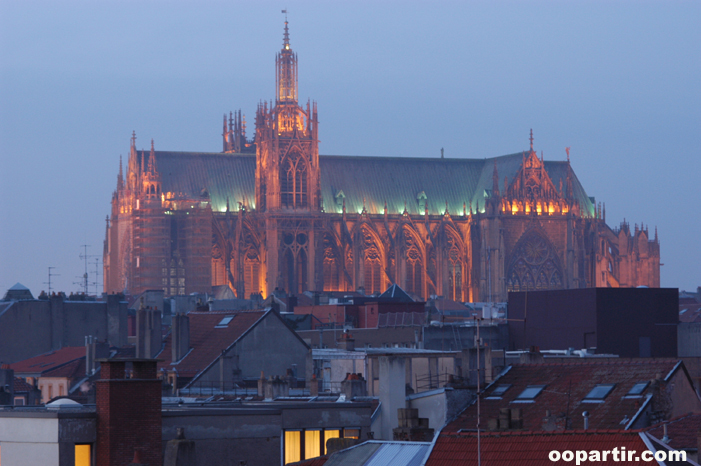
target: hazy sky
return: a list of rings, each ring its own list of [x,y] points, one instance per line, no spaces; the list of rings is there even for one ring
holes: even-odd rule
[[[46,287],[48,267],[55,266],[52,289],[80,291],[82,245],[88,244],[87,254],[101,257],[107,216],[121,155],[127,156],[132,129],[137,132],[137,148],[148,148],[152,137],[157,150],[221,151],[222,114],[240,108],[247,115],[250,137],[257,102],[274,97],[274,56],[282,46],[283,8],[288,9],[292,49],[298,53],[300,100],[315,99],[319,106],[321,154],[438,157],[443,146],[446,157],[484,158],[526,150],[529,130],[533,127],[536,148],[548,160],[565,160],[565,147],[570,146],[573,169],[590,196],[606,203],[608,225],[616,226],[623,220],[659,229],[662,261],[662,286],[692,290],[701,284],[699,154],[701,137],[701,2],[588,1],[436,2],[249,2],[83,1],[41,2],[0,0],[0,295],[17,281],[29,287],[35,296]],[[94,282],[95,258],[90,257],[90,280]]]

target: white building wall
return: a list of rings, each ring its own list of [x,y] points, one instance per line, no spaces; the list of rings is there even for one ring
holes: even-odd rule
[[[0,461],[2,466],[24,466],[28,465],[59,466],[58,419],[26,418],[0,418]]]

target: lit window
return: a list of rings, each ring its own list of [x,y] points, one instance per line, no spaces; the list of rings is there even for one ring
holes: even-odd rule
[[[627,394],[626,396],[641,396],[644,390],[646,389],[649,384],[649,382],[639,382],[641,383],[636,383],[630,390]]]
[[[226,316],[228,317],[224,317],[215,327],[216,328],[226,328],[230,322],[234,319],[235,316]]]
[[[583,401],[587,402],[588,401],[600,401],[604,400],[613,389],[616,384],[598,384],[586,395]]]
[[[285,435],[284,440],[285,441],[284,450],[285,464],[293,462],[297,462],[301,460],[301,431],[285,431]]]
[[[490,393],[490,396],[495,397],[501,397],[511,386],[511,384],[499,384],[501,385],[497,385],[495,389]]]
[[[321,430],[305,430],[305,459],[313,458],[321,456]]]
[[[525,389],[517,396],[515,401],[531,401],[537,397],[542,391],[545,387],[545,385],[530,385]]]
[[[91,444],[75,444],[75,466],[91,466]]]
[[[329,439],[336,438],[340,438],[341,435],[340,430],[325,430],[324,432],[324,436],[323,451],[325,455],[327,452],[327,442]]]
[[[360,435],[360,429],[358,428],[353,428],[349,429],[344,429],[344,438],[346,438],[359,439]]]

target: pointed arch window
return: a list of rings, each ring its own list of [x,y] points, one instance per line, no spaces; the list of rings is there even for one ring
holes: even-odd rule
[[[332,238],[328,234],[324,236],[324,248],[323,271],[323,287],[324,291],[340,291],[339,286],[339,260],[336,247]]]
[[[363,263],[364,279],[364,286],[366,294],[379,293],[383,291],[382,260],[381,252],[372,235],[368,231],[363,232],[364,246],[364,259]]]
[[[260,284],[260,261],[257,253],[254,249],[249,249],[246,254],[244,260],[244,284],[245,294],[249,296],[254,293],[261,293]]]
[[[280,180],[281,206],[287,208],[306,208],[308,205],[307,194],[308,180],[307,166],[303,158],[299,157],[295,159],[288,158],[283,162],[280,172]]]
[[[462,290],[462,269],[463,265],[459,246],[457,240],[452,235],[448,235],[448,242],[448,298],[455,301],[463,301]]]
[[[423,284],[423,265],[422,254],[413,236],[407,232],[406,235],[406,284],[405,288],[407,292],[416,294],[420,296],[423,294],[422,286]]]

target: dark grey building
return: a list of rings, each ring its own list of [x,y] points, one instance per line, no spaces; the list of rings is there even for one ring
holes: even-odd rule
[[[97,339],[109,342],[110,345],[120,347],[127,344],[127,304],[121,295],[108,295],[105,301],[69,301],[62,293],[46,299],[36,299],[0,301],[0,362],[9,364],[67,346],[84,346],[86,336],[90,335]]]
[[[542,349],[595,348],[597,353],[615,354],[624,357],[677,357],[678,293],[677,288],[589,288],[587,289],[541,291],[509,293],[508,308],[510,350],[516,350],[536,346]]]

